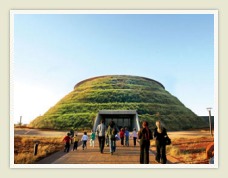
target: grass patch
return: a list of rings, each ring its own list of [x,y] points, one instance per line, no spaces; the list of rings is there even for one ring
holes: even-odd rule
[[[206,149],[207,145],[214,141],[214,138],[212,137],[184,137],[180,138],[176,138],[172,139],[172,144],[167,146],[166,147],[166,151],[167,155],[171,156],[179,160],[181,163],[186,164],[208,164],[208,160],[206,158]],[[151,145],[152,149],[154,147],[155,149],[155,140],[153,140],[151,141]]]
[[[17,164],[31,164],[47,156],[64,148],[64,144],[62,141],[63,137],[51,137],[31,136],[15,136],[14,139],[14,163]],[[34,140],[39,140],[40,142],[40,144],[38,146],[38,151],[36,156],[33,155],[34,151]]]
[[[150,79],[134,76],[115,75],[111,76],[96,77],[81,82],[75,86],[73,91],[68,94],[63,98],[54,106],[49,109],[45,114],[34,119],[29,125],[29,127],[36,128],[44,128],[64,130],[73,127],[78,128],[76,129],[92,128],[96,116],[99,110],[137,110],[140,121],[144,120],[148,121],[150,125],[155,125],[155,120],[159,119],[165,122],[167,130],[183,130],[195,128],[201,128],[208,125],[203,119],[197,116],[180,102],[179,99],[169,93],[159,82]]]

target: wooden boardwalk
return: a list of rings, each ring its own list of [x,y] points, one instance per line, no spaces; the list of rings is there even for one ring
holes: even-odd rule
[[[123,146],[120,145],[120,141],[116,141],[117,145],[116,152],[115,151],[113,155],[110,154],[110,148],[105,146],[103,155],[99,152],[98,141],[96,138],[95,143],[95,147],[90,147],[89,142],[87,144],[87,148],[83,150],[81,146],[78,147],[78,150],[72,151],[72,146],[74,145],[71,145],[70,151],[67,153],[60,151],[34,164],[139,164],[140,152],[140,148],[138,142],[135,148],[133,145],[133,141],[131,139],[130,141],[130,145],[129,147]],[[153,150],[151,150],[150,153],[150,164],[157,164],[155,161],[155,154]],[[169,161],[166,163],[170,164],[174,163],[175,165],[175,162],[171,162]]]

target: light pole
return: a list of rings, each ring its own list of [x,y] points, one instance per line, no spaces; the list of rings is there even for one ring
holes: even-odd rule
[[[19,125],[22,126],[22,116],[20,116],[20,120]]]
[[[213,108],[209,107],[207,109],[209,113],[209,122],[210,132],[211,136],[213,136],[212,131],[211,117],[211,109]]]

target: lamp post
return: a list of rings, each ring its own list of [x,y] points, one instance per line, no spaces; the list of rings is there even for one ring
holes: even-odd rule
[[[209,107],[207,109],[209,113],[209,122],[210,132],[211,136],[213,136],[212,131],[211,117],[211,109],[213,108]]]
[[[22,126],[22,116],[20,116],[20,120],[19,125]]]

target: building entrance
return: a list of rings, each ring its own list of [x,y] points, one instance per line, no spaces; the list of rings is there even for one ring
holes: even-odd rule
[[[127,127],[131,132],[133,129],[133,123],[134,115],[103,115],[102,118],[103,119],[105,120],[105,125],[108,126],[111,120],[113,120],[119,129]]]
[[[136,110],[100,110],[98,113],[96,118],[95,119],[93,129],[95,131],[97,127],[97,126],[100,122],[103,119],[107,128],[111,120],[113,120],[119,129],[127,127],[129,131],[132,131],[135,127],[137,131],[140,129],[139,124],[138,114],[137,114]]]

